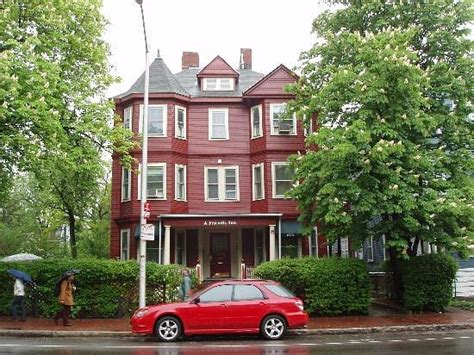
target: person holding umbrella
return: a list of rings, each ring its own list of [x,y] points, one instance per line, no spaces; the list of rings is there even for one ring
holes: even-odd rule
[[[32,283],[31,277],[27,274],[19,270],[13,269],[8,269],[7,272],[15,281],[13,289],[14,297],[12,302],[11,309],[12,320],[17,320],[18,308],[20,308],[21,314],[21,320],[22,322],[26,321],[26,316],[24,304],[25,292],[25,283]]]
[[[70,316],[71,308],[74,304],[73,293],[75,291],[74,280],[74,276],[79,272],[76,270],[71,270],[64,273],[58,282],[58,294],[57,294],[59,302],[63,308],[54,316],[55,325],[59,325],[59,319],[62,318],[63,326],[71,326],[70,320]]]

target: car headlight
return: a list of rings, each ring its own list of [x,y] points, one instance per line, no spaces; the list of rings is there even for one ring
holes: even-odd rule
[[[301,311],[304,311],[304,305],[302,301],[296,301],[295,304]]]
[[[142,308],[138,310],[135,313],[135,317],[139,318],[142,317],[148,312],[148,308]]]

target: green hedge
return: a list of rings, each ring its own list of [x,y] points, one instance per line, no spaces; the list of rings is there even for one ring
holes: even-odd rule
[[[403,297],[404,305],[407,309],[415,312],[428,311],[434,311],[439,312],[444,310],[448,306],[453,294],[453,284],[457,269],[457,264],[451,256],[440,254],[426,254],[402,261],[401,265],[403,289]]]
[[[274,280],[280,282],[297,295],[304,300],[306,309],[311,314],[329,315],[352,314],[368,314],[368,309],[370,302],[370,282],[366,265],[362,260],[331,257],[318,259],[311,257],[307,257],[300,259],[284,259],[267,262],[258,266],[255,271],[256,275],[261,278]]]
[[[60,308],[57,299],[53,293],[54,285],[63,272],[72,269],[79,269],[81,273],[75,276],[76,290],[74,297],[73,317],[120,317],[126,314],[130,314],[138,305],[138,265],[136,261],[94,260],[41,260],[32,262],[0,263],[0,314],[10,314],[10,307],[13,295],[13,280],[5,271],[10,268],[20,269],[30,274],[37,285],[36,290],[27,286],[27,300],[26,305],[29,314],[35,314],[45,317],[50,317]],[[155,263],[147,263],[147,291],[146,300],[148,304],[173,301],[177,299],[179,286],[181,282],[181,268],[176,265],[159,265]]]

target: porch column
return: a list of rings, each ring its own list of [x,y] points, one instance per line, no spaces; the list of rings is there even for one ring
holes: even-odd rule
[[[270,261],[275,260],[275,226],[277,225],[269,225],[269,259]]]
[[[165,225],[164,246],[163,265],[169,265],[170,263],[170,230],[171,226],[167,225]]]

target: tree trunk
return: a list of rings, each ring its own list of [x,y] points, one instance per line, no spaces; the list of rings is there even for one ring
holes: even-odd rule
[[[76,230],[75,217],[73,213],[68,213],[69,219],[70,239],[70,243],[72,258],[75,259],[77,258],[77,254],[76,235]]]

